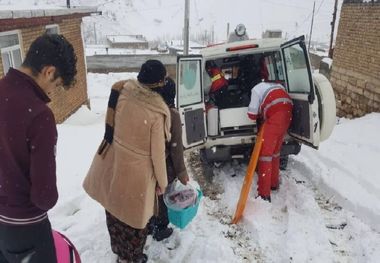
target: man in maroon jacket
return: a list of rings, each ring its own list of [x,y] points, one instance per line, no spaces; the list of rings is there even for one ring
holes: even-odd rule
[[[76,56],[72,45],[61,35],[52,34],[39,37],[31,45],[22,66],[18,69],[10,68],[5,77],[0,80],[0,263],[11,262],[26,262],[31,263],[40,262],[56,262],[56,257],[49,219],[46,212],[56,204],[58,196],[56,184],[56,168],[55,157],[57,134],[54,116],[47,104],[50,100],[48,96],[57,87],[71,87],[76,73]]]

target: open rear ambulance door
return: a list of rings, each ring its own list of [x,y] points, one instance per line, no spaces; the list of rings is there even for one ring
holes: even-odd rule
[[[181,117],[182,129],[182,137],[184,148],[190,148],[204,143],[206,138],[206,127],[205,112],[204,97],[202,85],[202,56],[198,55],[192,55],[188,56],[177,56],[177,108],[179,111]]]
[[[287,85],[287,89],[293,101],[293,117],[292,122],[288,131],[290,135],[301,142],[314,148],[318,148],[320,139],[320,126],[319,119],[318,102],[315,93],[308,53],[304,40],[306,39],[302,36],[289,41],[281,45],[282,54],[283,58]]]

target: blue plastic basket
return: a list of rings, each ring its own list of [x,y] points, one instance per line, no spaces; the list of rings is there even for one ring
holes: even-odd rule
[[[194,205],[181,210],[176,210],[169,208],[168,209],[168,215],[170,223],[182,229],[184,228],[190,223],[197,213],[197,212],[201,198],[203,194],[201,190],[197,189],[198,192],[197,201]]]

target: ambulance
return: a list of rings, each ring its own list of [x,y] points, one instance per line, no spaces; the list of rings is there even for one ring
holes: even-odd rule
[[[328,79],[323,75],[312,70],[304,35],[288,41],[281,38],[247,39],[244,25],[239,25],[231,35],[226,43],[210,46],[201,50],[199,55],[177,56],[177,99],[176,104],[181,116],[183,136],[183,145],[187,149],[196,147],[200,148],[202,159],[209,163],[229,161],[233,159],[249,159],[258,132],[258,124],[248,118],[247,113],[252,88],[258,83],[263,80],[259,73],[265,68],[268,81],[280,83],[285,87],[293,101],[293,118],[281,151],[281,170],[286,168],[289,155],[299,153],[302,144],[318,149],[321,142],[329,138],[336,121],[336,106],[334,92]],[[208,61],[219,67],[228,84],[227,90],[224,94],[225,98],[215,106],[215,102],[210,99],[210,90],[212,79],[207,72],[206,67]]]

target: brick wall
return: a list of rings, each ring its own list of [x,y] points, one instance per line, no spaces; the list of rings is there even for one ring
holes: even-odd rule
[[[63,34],[74,47],[78,59],[77,66],[77,70],[78,72],[76,78],[77,80],[75,86],[67,90],[56,90],[50,97],[52,101],[49,105],[54,113],[57,123],[61,123],[62,122],[73,113],[82,105],[87,103],[87,90],[86,73],[84,51],[81,34],[81,27],[82,17],[69,17],[66,19],[62,19],[58,22],[53,23],[59,25],[60,34]],[[33,40],[45,32],[45,25],[40,25],[23,28],[20,28],[22,37],[22,45],[25,56]],[[3,68],[0,56],[0,77],[3,77]]]
[[[76,85],[68,90],[59,90],[54,94],[52,95],[52,99],[51,106],[59,123],[61,122],[74,112],[82,105],[87,103],[87,89],[85,61],[84,50],[81,33],[81,18],[77,18],[75,19],[71,19],[63,20],[61,24],[59,24],[60,28],[60,33],[64,35],[67,39],[72,44],[74,48],[78,59],[77,64],[77,68]]]
[[[330,80],[335,91],[337,102],[337,112],[338,116],[344,116],[350,118],[359,117],[371,112],[380,112],[380,2],[368,3],[348,3],[351,1],[345,1],[342,6],[341,14],[334,53],[333,62]]]

